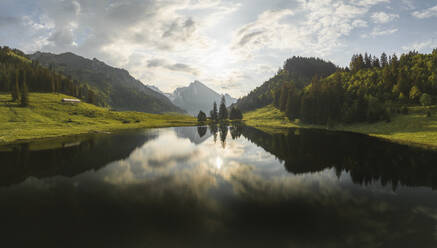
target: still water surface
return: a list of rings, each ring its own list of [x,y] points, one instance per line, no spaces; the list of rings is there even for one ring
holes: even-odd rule
[[[0,233],[0,247],[437,247],[437,153],[395,144],[356,134],[308,130],[289,129],[287,134],[270,134],[248,127],[184,127],[149,130],[87,138],[53,147],[48,147],[25,144],[0,148],[0,219],[3,229]]]

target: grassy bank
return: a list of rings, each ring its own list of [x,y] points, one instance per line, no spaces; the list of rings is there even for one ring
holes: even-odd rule
[[[173,126],[188,126],[197,124],[197,120],[190,116],[178,114],[151,114],[135,112],[118,112],[85,103],[74,104],[62,103],[62,98],[72,98],[72,97],[60,94],[36,93],[30,93],[30,107],[20,107],[16,102],[10,102],[10,94],[0,93],[0,144],[17,142],[34,139],[47,138],[101,132],[109,132],[118,130],[138,128],[168,127]]]
[[[422,107],[410,107],[408,115],[394,115],[391,122],[363,123],[348,125],[338,125],[329,129],[333,130],[357,132],[387,139],[396,142],[424,146],[432,148],[437,148],[437,108],[431,108],[432,116],[427,118]],[[314,125],[308,125],[298,122],[292,122],[282,113],[271,105],[251,112],[244,113],[244,122],[248,125],[270,132],[279,132],[285,128],[293,127],[308,128],[321,128],[325,130],[326,126]]]

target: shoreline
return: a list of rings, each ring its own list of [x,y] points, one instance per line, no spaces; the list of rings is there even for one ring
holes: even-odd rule
[[[182,126],[193,126],[197,125],[197,119],[191,116],[178,113],[168,113],[156,114],[128,111],[123,112],[119,111],[115,111],[82,102],[75,104],[66,104],[61,101],[66,95],[55,93],[29,93],[30,103],[29,107],[21,107],[18,103],[10,101],[10,95],[6,93],[0,93],[0,145],[26,143],[41,140],[91,134],[108,133],[126,130],[137,129]]]
[[[287,130],[291,128],[302,129],[310,129],[321,130],[331,132],[341,132],[359,134],[383,140],[388,142],[415,147],[430,150],[437,150],[437,145],[417,142],[398,139],[381,135],[377,135],[356,131],[352,131],[347,129],[335,128],[328,128],[320,126],[310,125],[304,126],[306,125],[286,126],[288,127],[280,126],[256,125],[244,124],[247,126],[258,129],[264,132],[269,133],[282,133]]]
[[[252,111],[245,114],[244,123],[249,126],[268,132],[276,132],[286,128],[306,128],[319,129],[329,131],[338,131],[358,133],[382,139],[390,142],[433,150],[437,150],[437,108],[430,109],[433,113],[431,118],[426,117],[423,112],[423,108],[419,107],[409,107],[409,115],[397,115],[393,116],[392,121],[388,123],[384,122],[370,123],[361,123],[346,125],[339,125],[329,128],[323,125],[310,125],[298,122],[292,122],[281,112],[270,105],[263,108]]]
[[[57,141],[62,139],[69,140],[71,139],[76,140],[82,136],[101,135],[110,135],[116,133],[133,131],[138,130],[142,130],[159,128],[182,127],[198,126],[197,124],[191,123],[179,123],[181,124],[169,125],[168,124],[162,125],[138,125],[127,127],[122,127],[103,129],[95,130],[97,129],[91,129],[87,131],[81,131],[70,133],[66,133],[68,132],[52,135],[41,136],[35,137],[30,137],[32,136],[22,138],[12,139],[5,141],[2,140],[2,137],[0,137],[0,147],[12,146],[17,145],[31,143],[47,142],[52,141]]]

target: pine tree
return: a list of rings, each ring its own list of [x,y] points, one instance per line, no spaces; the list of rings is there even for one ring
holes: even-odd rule
[[[210,114],[210,116],[213,121],[217,121],[218,117],[217,107],[217,103],[215,101],[213,104],[213,109]]]
[[[388,60],[387,56],[385,52],[383,52],[381,56],[380,63],[381,61],[381,66],[384,67],[388,65]]]
[[[20,103],[21,101],[21,106],[25,107],[29,105],[28,87],[27,85],[26,74],[27,73],[23,72],[23,78],[21,86],[21,96]]]
[[[11,86],[11,91],[12,101],[16,101],[19,100],[19,83],[20,73],[18,69],[17,68],[15,75],[15,79]]]
[[[364,58],[365,69],[366,68],[371,68],[372,64],[372,56],[366,52]]]
[[[227,111],[225,98],[223,95],[222,97],[219,109],[218,118],[220,120],[224,120],[228,119],[228,111]]]

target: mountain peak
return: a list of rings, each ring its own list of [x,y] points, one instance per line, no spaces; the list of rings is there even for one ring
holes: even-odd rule
[[[185,110],[191,114],[195,115],[201,110],[206,113],[209,113],[209,110],[211,110],[214,102],[218,104],[220,103],[222,96],[225,96],[226,102],[228,106],[237,101],[228,94],[223,95],[216,92],[201,82],[196,80],[185,87],[181,87],[176,89],[173,94],[171,99],[174,104]]]
[[[208,87],[206,85],[201,82],[197,80],[193,81],[192,84],[191,82],[189,86],[193,86],[191,85],[195,86],[197,85],[200,86]]]

